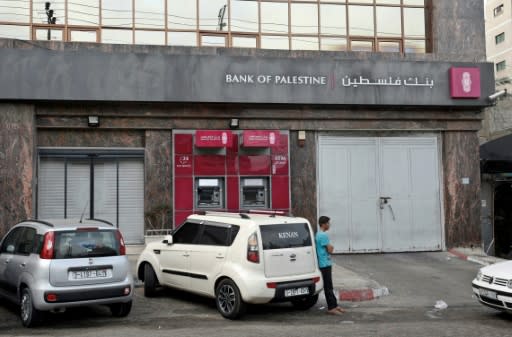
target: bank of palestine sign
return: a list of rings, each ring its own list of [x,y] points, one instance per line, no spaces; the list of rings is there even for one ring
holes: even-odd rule
[[[107,53],[85,49],[78,52],[37,49],[17,49],[1,48],[0,53],[0,99],[8,100],[154,102],[207,103],[349,105],[384,106],[490,106],[487,97],[494,93],[494,75],[493,64],[487,62],[475,63],[428,61],[406,61],[399,58],[338,59],[319,53],[317,57],[293,57],[294,53],[281,53],[282,57],[213,55],[194,55],[195,49],[191,48],[189,53],[171,55],[163,53]]]

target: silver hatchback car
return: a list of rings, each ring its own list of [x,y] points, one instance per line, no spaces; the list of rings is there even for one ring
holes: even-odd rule
[[[104,304],[109,306],[113,316],[122,317],[128,315],[131,309],[134,283],[128,259],[125,254],[126,248],[121,233],[111,224],[102,220],[78,220],[63,219],[59,220],[26,220],[14,226],[3,238],[0,244],[0,295],[19,305],[22,324],[28,328],[40,322],[45,311],[63,311],[65,308],[96,304]]]

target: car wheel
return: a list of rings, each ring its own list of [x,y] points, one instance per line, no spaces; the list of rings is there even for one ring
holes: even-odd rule
[[[242,299],[239,289],[233,281],[229,279],[223,279],[219,284],[216,289],[216,295],[215,299],[217,308],[223,317],[230,319],[235,319],[241,316],[245,312],[246,306]]]
[[[114,317],[125,317],[130,313],[132,306],[132,301],[128,301],[130,302],[123,303],[119,303],[111,304],[110,307],[111,312]]]
[[[314,306],[317,303],[319,295],[317,293],[316,295],[310,296],[295,300],[292,301],[292,304],[296,309],[301,310],[307,310]]]
[[[156,289],[158,285],[158,281],[155,273],[152,267],[148,262],[144,266],[144,296],[149,297],[154,297],[156,294]]]
[[[27,287],[22,289],[20,304],[20,316],[23,326],[28,327],[32,327],[38,324],[41,320],[42,312],[38,310],[34,307],[33,299],[30,291]]]

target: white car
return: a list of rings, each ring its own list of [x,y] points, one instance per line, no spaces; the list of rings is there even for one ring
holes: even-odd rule
[[[173,234],[158,242],[149,243],[141,254],[137,262],[137,277],[144,282],[144,296],[155,296],[157,286],[165,286],[179,289],[214,298],[219,311],[225,318],[234,319],[239,317],[244,313],[247,303],[258,304],[273,302],[291,302],[297,309],[307,310],[316,304],[319,292],[324,288],[317,261],[313,230],[305,218],[242,213],[207,212],[202,215],[191,215]]]
[[[504,261],[481,268],[472,283],[473,292],[480,303],[495,309],[512,313],[512,261]]]

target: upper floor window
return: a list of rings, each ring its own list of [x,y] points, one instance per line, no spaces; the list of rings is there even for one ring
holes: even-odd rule
[[[334,51],[361,50],[379,52],[424,53],[428,51],[429,42],[428,13],[425,0],[71,0],[48,1],[42,0],[17,0],[15,7],[12,0],[0,0],[0,37],[23,36],[23,31],[13,27],[28,27],[30,39],[44,39],[68,41],[88,41],[104,43],[237,47],[294,50],[325,50]]]
[[[499,6],[495,7],[493,11],[494,17],[495,17],[503,13],[504,8],[504,4],[500,4]]]
[[[501,43],[505,41],[505,33],[503,32],[495,36],[495,44],[497,44]]]
[[[504,60],[502,61],[501,61],[497,63],[496,64],[496,70],[497,72],[502,71],[506,69],[506,61]]]

